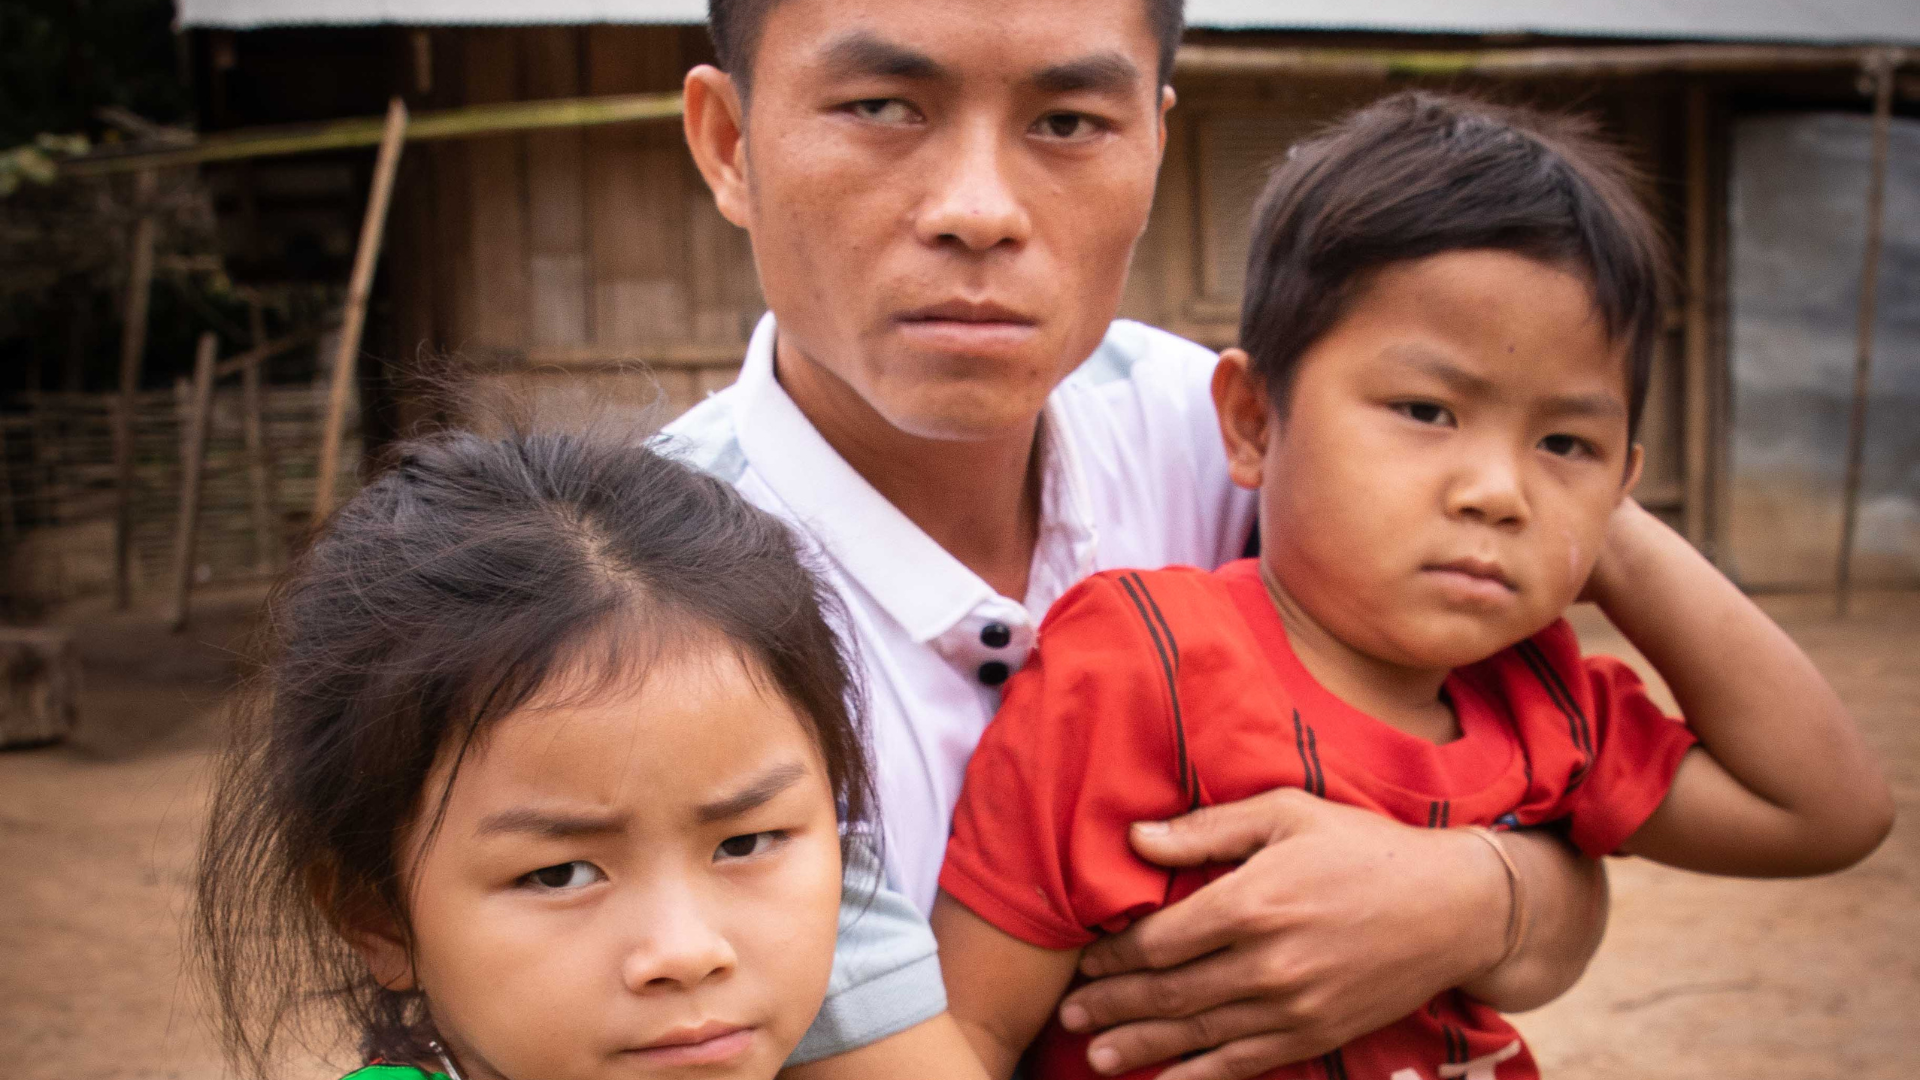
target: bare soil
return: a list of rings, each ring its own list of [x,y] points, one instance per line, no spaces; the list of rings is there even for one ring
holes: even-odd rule
[[[1857,714],[1892,778],[1902,817],[1883,849],[1851,872],[1810,881],[1752,882],[1711,879],[1625,859],[1612,863],[1614,909],[1607,941],[1585,980],[1557,1003],[1517,1020],[1554,1080],[1677,1080],[1681,1078],[1905,1079],[1920,1071],[1920,592],[1863,595],[1849,621],[1837,621],[1824,597],[1770,597],[1764,603],[1804,645]],[[0,1056],[13,1080],[212,1080],[225,1071],[182,961],[182,921],[220,699],[231,683],[259,594],[241,591],[198,599],[195,622],[185,635],[166,634],[150,614],[116,615],[96,606],[68,612],[88,664],[82,728],[67,746],[0,755]],[[1590,650],[1633,655],[1618,635],[1590,613],[1578,620]],[[325,1063],[290,1064],[288,1080],[329,1075]]]

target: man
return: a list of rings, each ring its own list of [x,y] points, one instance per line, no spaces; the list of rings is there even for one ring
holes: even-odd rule
[[[1186,563],[1214,567],[1248,546],[1252,504],[1230,486],[1208,395],[1213,355],[1160,331],[1114,320],[1133,247],[1146,225],[1174,94],[1166,82],[1182,24],[1179,0],[712,0],[710,17],[720,63],[687,75],[686,138],[724,216],[750,233],[769,314],[753,337],[740,379],[669,428],[689,457],[809,534],[844,602],[871,703],[888,887],[844,929],[832,993],[792,1072],[810,1077],[974,1075],[975,1063],[948,1019],[925,921],[966,759],[1051,600],[1095,569]],[[1090,952],[1082,970],[1094,979],[1063,1002],[1061,1021],[1074,1030],[1102,1030],[1089,1059],[1107,1075],[1181,1057],[1168,1080],[1247,1076],[1322,1052],[1401,1017],[1437,991],[1489,974],[1496,1006],[1523,1008],[1551,999],[1578,977],[1604,925],[1604,878],[1550,837],[1506,836],[1505,859],[1474,835],[1413,829],[1285,791],[1135,830],[1136,851],[1162,865],[1246,860],[1240,871]],[[1503,957],[1508,926],[1525,908],[1531,922],[1520,948]]]

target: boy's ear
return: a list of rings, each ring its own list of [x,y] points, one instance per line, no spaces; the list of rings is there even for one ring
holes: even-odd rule
[[[693,67],[683,81],[683,128],[687,144],[696,164],[713,193],[717,208],[730,223],[745,229],[749,224],[744,133],[744,105],[733,77],[715,67],[703,64]]]
[[[1231,479],[1237,486],[1257,491],[1262,481],[1266,451],[1274,427],[1273,407],[1264,387],[1251,370],[1249,355],[1241,349],[1231,348],[1222,352],[1212,377],[1211,388]]]
[[[1641,443],[1636,442],[1631,444],[1628,453],[1627,465],[1622,487],[1622,497],[1631,496],[1642,475],[1644,464],[1644,449]]]

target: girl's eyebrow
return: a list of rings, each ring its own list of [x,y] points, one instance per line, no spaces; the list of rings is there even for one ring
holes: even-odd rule
[[[543,837],[560,839],[591,835],[601,835],[618,832],[625,828],[627,817],[623,814],[573,814],[545,811],[529,808],[512,808],[489,815],[478,824],[476,834],[482,836],[504,833],[532,833]]]
[[[768,769],[735,793],[700,805],[695,810],[696,819],[704,824],[733,818],[763,805],[806,776],[809,772],[805,765],[795,762],[787,762]]]

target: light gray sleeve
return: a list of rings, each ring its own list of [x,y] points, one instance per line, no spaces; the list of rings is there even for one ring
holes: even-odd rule
[[[946,1010],[946,1000],[935,940],[927,921],[905,896],[889,887],[872,855],[857,847],[849,857],[844,879],[839,932],[827,997],[814,1022],[786,1064],[804,1064],[857,1049],[920,1024]]]

